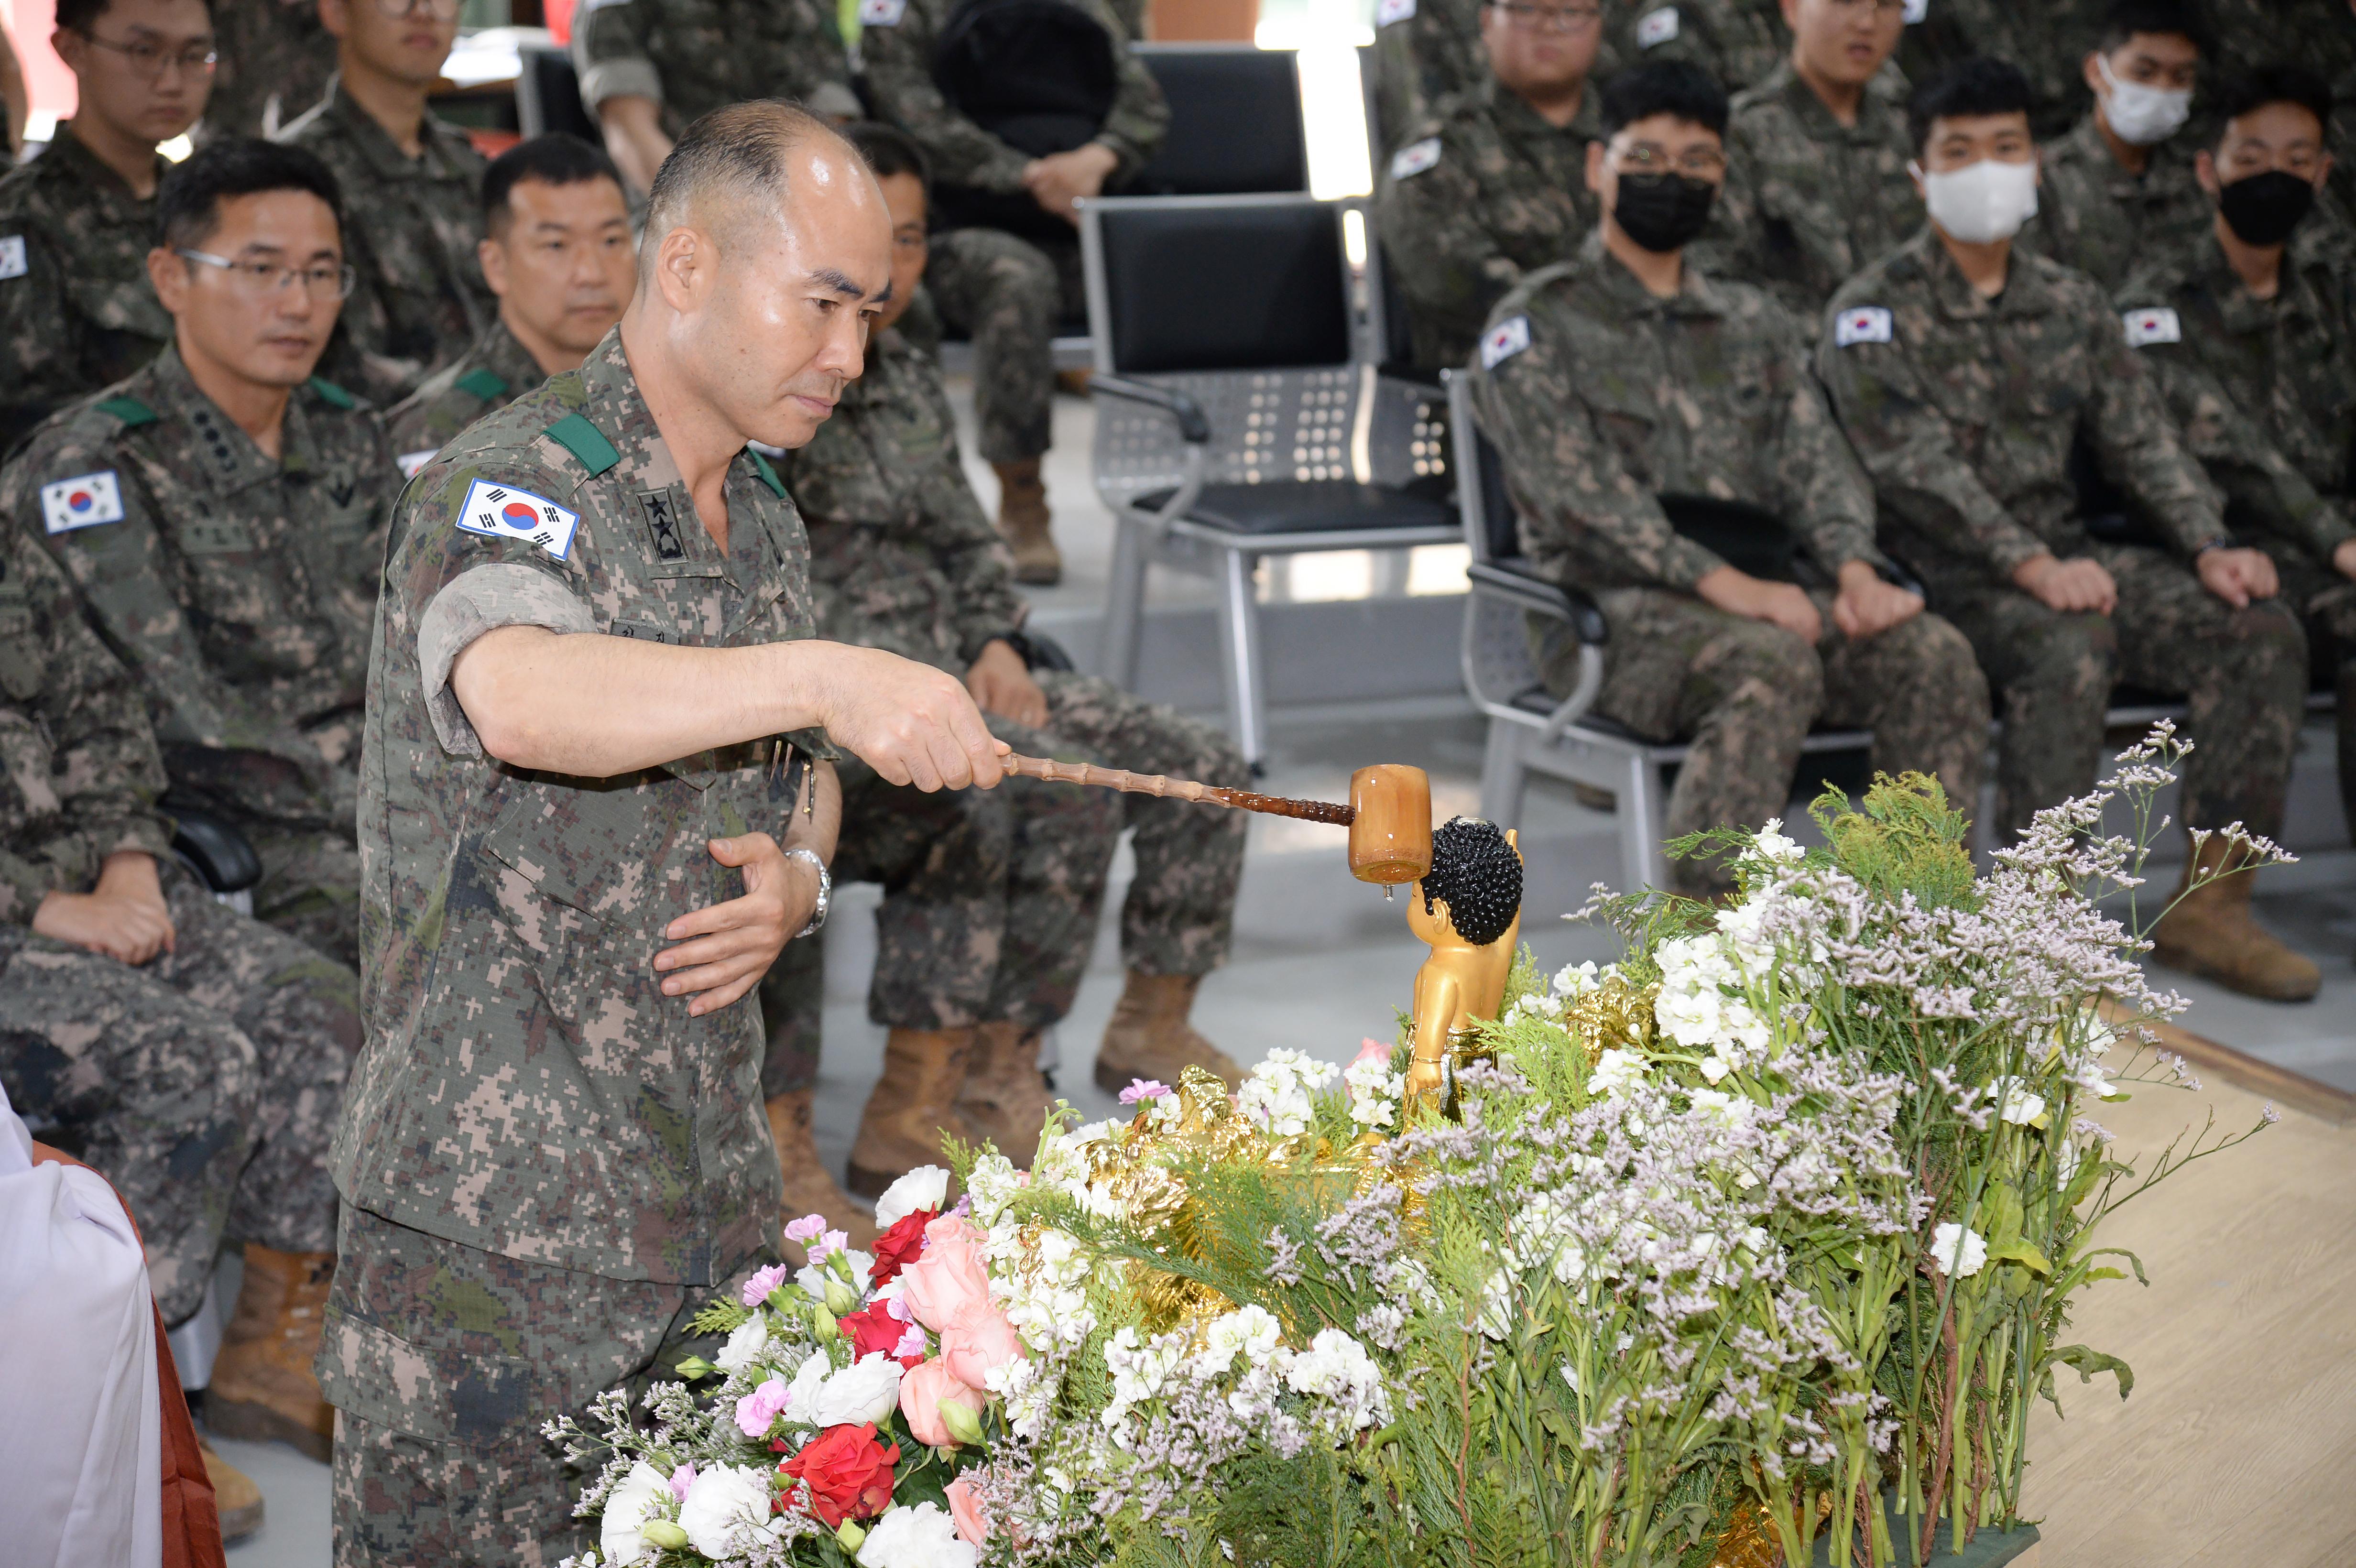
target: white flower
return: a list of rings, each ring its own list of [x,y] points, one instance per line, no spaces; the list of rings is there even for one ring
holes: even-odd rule
[[[812,1412],[819,1391],[834,1370],[828,1350],[820,1349],[811,1351],[802,1362],[789,1381],[785,1413],[789,1420],[801,1424],[813,1424]]]
[[[771,1492],[766,1473],[751,1467],[717,1464],[699,1470],[681,1506],[678,1521],[697,1552],[714,1560],[738,1556],[767,1540],[766,1529],[771,1516]]]
[[[1596,963],[1590,960],[1576,965],[1566,965],[1553,976],[1550,986],[1552,995],[1564,1000],[1573,1000],[1597,988],[1604,978],[1616,971],[1616,965],[1600,970]]]
[[[926,1165],[912,1169],[890,1185],[875,1202],[875,1221],[878,1232],[888,1230],[907,1215],[926,1210],[940,1210],[945,1207],[950,1173],[943,1168]]]
[[[651,1552],[639,1534],[640,1526],[672,1497],[668,1480],[643,1459],[636,1461],[607,1499],[601,1523],[600,1548],[605,1563],[618,1565],[632,1563]]]
[[[1941,1272],[1959,1277],[1968,1277],[1979,1272],[1987,1259],[1987,1241],[1976,1232],[1952,1222],[1944,1222],[1935,1228],[1931,1253]]]
[[[1642,1054],[1615,1048],[1607,1049],[1597,1058],[1585,1089],[1590,1096],[1602,1097],[1616,1095],[1643,1082],[1650,1062]]]
[[[1395,1125],[1398,1104],[1404,1092],[1404,1075],[1391,1072],[1387,1061],[1370,1061],[1353,1063],[1343,1074],[1350,1095],[1352,1119],[1360,1126],[1380,1129]]]
[[[1198,1374],[1227,1372],[1238,1352],[1252,1365],[1263,1365],[1269,1361],[1281,1343],[1281,1324],[1273,1315],[1257,1305],[1248,1305],[1214,1319],[1205,1330],[1205,1348],[1194,1360],[1193,1366]]]
[[[764,1350],[770,1339],[766,1314],[758,1310],[731,1333],[723,1349],[715,1358],[715,1365],[731,1374],[744,1371]]]
[[[870,1287],[874,1260],[871,1253],[845,1248],[841,1253],[852,1272],[851,1288],[863,1299]],[[841,1279],[830,1267],[814,1264],[801,1268],[796,1275],[797,1282],[814,1298],[823,1300],[828,1279]]]
[[[820,1428],[882,1421],[896,1407],[903,1368],[898,1361],[877,1350],[854,1364],[830,1374],[806,1410],[789,1405],[788,1413],[798,1419],[806,1419]]]
[[[2044,1115],[2047,1107],[2043,1097],[2028,1090],[2021,1079],[2011,1075],[1998,1079],[1991,1087],[1991,1095],[1997,1104],[2001,1120],[2013,1125],[2030,1125]]]
[[[1334,1405],[1342,1433],[1355,1432],[1388,1420],[1389,1408],[1378,1367],[1356,1339],[1340,1329],[1328,1328],[1318,1332],[1308,1349],[1293,1356],[1285,1374],[1287,1385],[1296,1392],[1325,1400]]]
[[[965,1184],[971,1205],[971,1221],[985,1229],[993,1224],[1028,1179],[1004,1155],[988,1154],[976,1160]]]
[[[1249,1074],[1236,1097],[1236,1110],[1250,1124],[1279,1138],[1296,1137],[1305,1133],[1314,1112],[1312,1092],[1327,1084],[1338,1074],[1335,1065],[1315,1060],[1302,1051],[1280,1048],[1271,1051]]]
[[[855,1560],[863,1568],[976,1568],[980,1559],[979,1550],[958,1536],[952,1516],[929,1500],[915,1505],[891,1508],[872,1524]]]
[[[1782,833],[1782,818],[1770,818],[1755,837],[1753,848],[1758,855],[1770,861],[1783,862],[1794,861],[1802,858],[1803,850],[1795,841]]]

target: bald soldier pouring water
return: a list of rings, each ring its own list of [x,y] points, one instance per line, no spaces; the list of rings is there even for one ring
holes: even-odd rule
[[[776,472],[747,443],[806,443],[862,367],[870,324],[889,298],[891,219],[861,155],[801,110],[766,101],[722,109],[688,127],[652,187],[635,299],[589,359],[472,427],[413,479],[398,507],[371,669],[360,810],[366,1041],[334,1154],[344,1217],[319,1372],[338,1415],[334,1504],[337,1564],[547,1563],[586,1547],[560,1454],[539,1436],[539,1422],[675,1364],[700,1306],[777,1254],[779,1179],[759,1092],[763,1037],[751,991],[787,941],[823,922],[839,808],[830,744],[920,790],[996,784],[1001,750],[956,677],[883,652],[813,641],[804,527]]]

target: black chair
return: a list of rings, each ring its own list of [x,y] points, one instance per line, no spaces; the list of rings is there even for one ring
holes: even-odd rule
[[[1122,194],[1126,196],[1218,195],[1306,191],[1309,184],[1308,159],[1295,52],[1227,44],[1142,44],[1133,49],[1159,82],[1171,111],[1170,129],[1161,147]]]
[[[245,837],[224,819],[201,809],[166,801],[164,808],[177,825],[173,848],[177,859],[205,884],[218,901],[249,915],[253,912],[251,890],[261,879],[262,869],[258,855]]]
[[[550,133],[572,133],[596,147],[605,144],[602,126],[581,101],[576,70],[569,53],[562,49],[527,48],[519,50],[520,69],[515,90],[519,128],[525,139]]]

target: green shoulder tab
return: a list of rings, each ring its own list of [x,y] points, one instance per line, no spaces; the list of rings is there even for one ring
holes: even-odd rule
[[[760,478],[780,499],[787,498],[787,489],[766,456],[758,451],[749,447],[745,450],[751,457]]]
[[[106,399],[95,405],[98,410],[114,418],[126,428],[134,428],[158,421],[161,416],[146,403],[135,398],[126,395]]]
[[[338,409],[351,410],[357,407],[357,400],[352,394],[336,384],[317,376],[309,379],[308,385],[323,400]]]
[[[454,386],[487,402],[503,395],[509,389],[509,383],[488,368],[478,367],[457,379]]]
[[[549,427],[544,433],[567,450],[583,464],[593,478],[618,464],[618,453],[605,435],[586,418],[576,412],[565,416]]]

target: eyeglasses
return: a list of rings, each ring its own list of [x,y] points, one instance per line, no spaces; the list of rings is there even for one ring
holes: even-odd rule
[[[1601,10],[1594,5],[1541,5],[1524,3],[1520,0],[1497,0],[1493,6],[1513,25],[1535,31],[1566,33],[1580,31],[1598,24]]]
[[[375,7],[380,16],[390,20],[402,20],[421,10],[435,20],[445,21],[455,19],[459,13],[462,0],[375,0]]]
[[[1616,155],[1619,163],[1625,171],[1640,175],[1664,174],[1673,172],[1707,179],[1724,175],[1728,164],[1722,151],[1711,148],[1691,148],[1675,159],[1670,158],[1664,149],[1639,143]]]
[[[350,265],[320,264],[298,268],[280,262],[254,260],[236,261],[181,247],[173,253],[186,260],[224,272],[240,293],[254,298],[274,297],[298,277],[309,296],[318,302],[340,301],[349,296],[356,285],[356,270]]]
[[[212,44],[194,44],[174,50],[143,40],[123,44],[88,34],[82,35],[89,43],[123,56],[134,77],[149,83],[160,80],[168,69],[175,67],[189,76],[212,74],[219,58]]]

